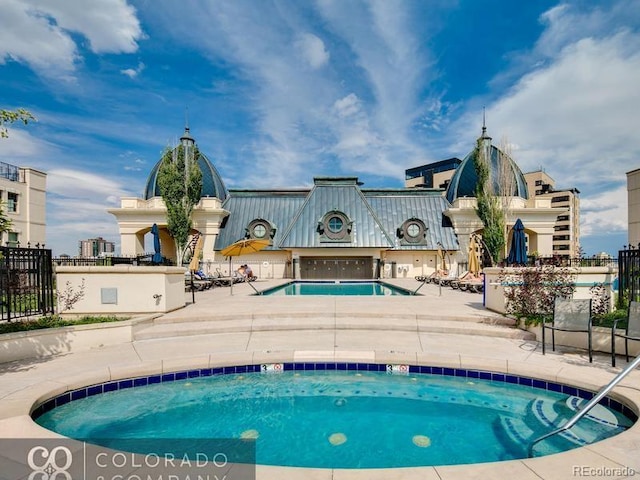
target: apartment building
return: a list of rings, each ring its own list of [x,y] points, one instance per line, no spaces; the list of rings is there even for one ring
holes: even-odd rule
[[[412,168],[405,170],[405,187],[437,188],[446,189],[452,177],[455,170],[463,161],[458,158],[454,157],[448,159]]]
[[[627,179],[628,203],[628,239],[629,245],[636,247],[640,244],[640,168],[639,168],[626,173]]]
[[[525,173],[524,176],[527,183],[530,199],[539,198],[550,198],[552,208],[562,209],[562,213],[558,215],[554,228],[553,243],[553,254],[560,257],[571,258],[576,258],[580,256],[580,204],[579,195],[580,191],[576,188],[562,189],[556,190],[554,179],[542,170]]]
[[[33,246],[45,244],[46,214],[46,174],[33,168],[20,167],[6,163],[0,161],[0,200],[3,212],[11,222],[10,231],[0,232],[0,245],[7,246]]]
[[[79,256],[86,258],[93,258],[108,255],[112,255],[115,251],[115,243],[107,240],[101,237],[84,240],[79,241]]]

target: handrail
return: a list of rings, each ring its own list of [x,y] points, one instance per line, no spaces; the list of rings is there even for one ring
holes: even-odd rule
[[[536,439],[529,445],[528,452],[528,456],[530,459],[533,455],[533,449],[536,444],[545,439],[569,429],[574,426],[577,422],[603,398],[625,377],[640,364],[640,354],[635,359],[608,384],[604,387],[583,407],[566,423],[562,426]]]

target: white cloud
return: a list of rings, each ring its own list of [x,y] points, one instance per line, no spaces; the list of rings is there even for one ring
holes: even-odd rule
[[[315,35],[306,33],[300,35],[295,45],[305,62],[313,69],[318,69],[328,64],[330,56],[329,52],[326,50],[324,42],[320,38]]]
[[[361,111],[360,102],[359,98],[354,93],[350,93],[350,94],[336,101],[333,106],[333,109],[338,116],[342,118],[351,116],[356,114]]]
[[[619,21],[619,3],[610,11],[593,10],[581,14],[564,5],[548,11],[543,17],[547,27],[530,56],[535,67],[523,76],[502,96],[487,107],[488,132],[496,137],[504,136],[518,146],[512,152],[516,161],[524,172],[543,168],[555,179],[557,188],[577,187],[581,192],[581,233],[584,237],[611,231],[619,232],[627,229],[626,194],[621,185],[626,183],[625,172],[640,165],[640,137],[637,132],[640,97],[636,92],[640,81],[640,34],[624,27],[624,23],[611,24],[612,17]],[[477,109],[461,120],[458,131],[459,138],[470,131],[480,133]],[[635,2],[636,13],[640,2]],[[533,60],[543,58],[542,63]]]
[[[603,191],[581,200],[581,234],[585,235],[621,232],[626,232],[628,224],[627,223],[628,214],[627,207],[627,190],[625,185],[612,190]]]
[[[70,33],[78,33],[87,38],[92,51],[96,53],[130,53],[137,50],[137,41],[144,37],[134,8],[127,4],[125,0],[93,0],[89,7],[84,0],[68,0],[56,2],[44,0],[4,0],[0,17],[0,63],[4,63],[8,59],[27,64],[44,76],[70,79],[79,59],[78,48]]]
[[[69,169],[54,169],[48,170],[47,181],[47,188],[48,192],[64,197],[78,199],[85,199],[94,201],[99,200],[105,202],[110,198],[115,198],[119,196],[125,196],[127,193],[125,188],[119,183],[104,176],[82,171]]]
[[[133,68],[124,69],[120,71],[123,74],[131,78],[135,78],[143,71],[145,67],[144,63],[140,62],[139,63],[138,65],[135,69]]]

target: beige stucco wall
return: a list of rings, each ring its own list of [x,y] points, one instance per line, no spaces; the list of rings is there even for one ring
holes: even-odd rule
[[[114,314],[118,315],[148,313],[165,313],[185,306],[184,283],[184,267],[162,267],[118,266],[108,267],[78,267],[60,266],[56,268],[56,280],[58,292],[64,291],[68,284],[75,292],[79,291],[84,280],[84,296],[67,312],[60,312],[60,303],[58,307],[58,312],[69,314]]]
[[[153,224],[157,224],[160,229],[161,248],[163,256],[175,260],[176,256],[174,241],[168,234],[166,230],[167,221],[166,216],[166,207],[161,197],[154,197],[148,200],[131,197],[122,197],[120,207],[106,210],[115,216],[118,223],[121,240],[121,256],[135,256],[153,251],[153,245],[145,245],[145,236],[150,230]],[[202,234],[204,241],[202,253],[204,260],[214,260],[215,253],[213,248],[217,237],[222,220],[230,213],[222,208],[220,200],[214,197],[203,197],[193,209],[192,222],[192,229]]]
[[[614,296],[612,290],[612,285],[613,281],[617,275],[617,269],[613,267],[583,267],[573,269],[576,274],[576,290],[573,297],[577,299],[584,298],[591,298],[589,289],[596,283],[603,283],[609,292],[610,298],[610,308],[613,308]],[[503,270],[502,268],[485,268],[485,307],[499,313],[506,313],[506,304],[504,296],[504,289],[498,277]],[[507,268],[506,272],[515,270],[517,269]]]

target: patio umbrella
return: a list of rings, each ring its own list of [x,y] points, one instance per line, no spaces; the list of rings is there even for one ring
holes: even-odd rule
[[[155,264],[159,264],[162,263],[161,246],[159,235],[159,231],[158,227],[156,223],[152,224],[151,232],[153,236],[154,250],[155,253],[152,258],[152,262]]]
[[[230,292],[232,295],[233,277],[231,270],[231,263],[232,257],[257,252],[262,250],[270,245],[270,240],[262,239],[242,239],[222,249],[220,253],[224,256],[229,258],[229,265],[230,285],[231,289]]]
[[[508,264],[513,265],[525,265],[527,262],[526,240],[524,231],[524,227],[521,220],[518,218],[512,230],[513,231],[511,245],[507,261]]]
[[[447,266],[445,257],[445,253],[442,249],[442,244],[438,243],[438,258],[441,259],[441,268],[439,268],[443,271],[447,271]]]
[[[477,244],[475,235],[471,235],[470,240],[469,247],[468,268],[469,272],[475,276],[479,273],[480,269],[480,264],[476,253],[477,249]]]

